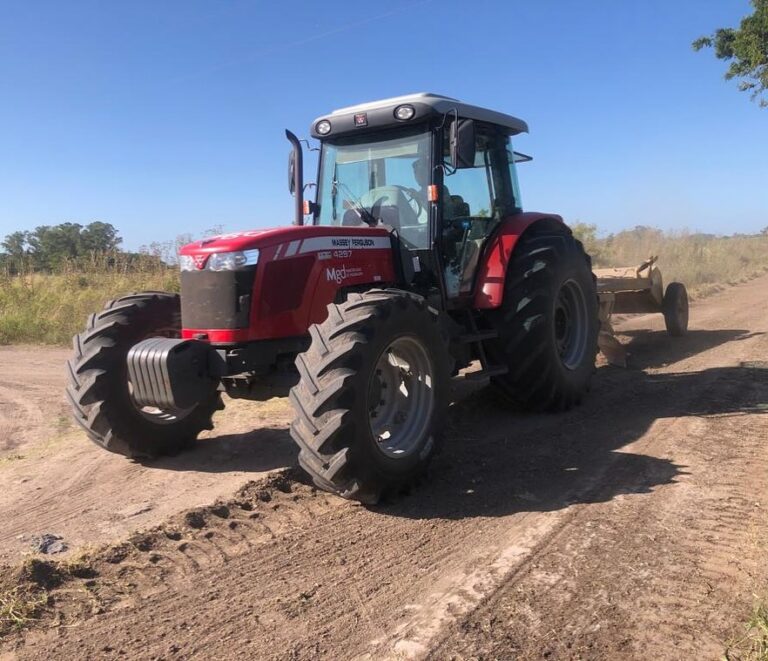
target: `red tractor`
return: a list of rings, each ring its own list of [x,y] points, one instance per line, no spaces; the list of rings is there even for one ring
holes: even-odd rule
[[[537,410],[565,410],[579,402],[588,388],[594,370],[599,324],[596,288],[589,257],[558,215],[523,211],[515,164],[529,158],[512,150],[510,138],[528,129],[522,120],[435,94],[417,94],[341,109],[314,121],[310,134],[321,142],[316,200],[305,202],[300,141],[291,132],[290,189],[297,201],[294,226],[232,233],[191,243],[180,250],[181,295],[148,291],[117,299],[89,318],[86,330],[75,338],[67,391],[76,419],[94,441],[108,450],[139,458],[178,452],[212,424],[212,414],[223,407],[221,395],[258,400],[289,394],[296,415],[290,432],[300,449],[299,462],[320,488],[369,504],[414,482],[437,450],[451,395],[450,378],[476,360],[483,367],[471,376],[486,379],[514,406]]]

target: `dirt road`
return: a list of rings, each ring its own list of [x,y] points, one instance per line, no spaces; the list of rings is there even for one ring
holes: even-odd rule
[[[7,561],[17,561],[27,541],[16,537],[52,530],[74,545],[124,538],[133,530],[160,523],[158,528],[95,554],[77,571],[50,570],[44,578],[54,597],[41,624],[0,642],[0,658],[435,658],[715,659],[741,630],[756,594],[768,589],[768,276],[707,299],[692,308],[690,336],[667,338],[660,317],[638,317],[618,327],[631,352],[629,370],[600,366],[589,399],[578,409],[562,415],[520,415],[498,409],[481,389],[452,406],[447,442],[427,482],[396,502],[369,509],[315,492],[291,471],[279,478],[261,478],[262,472],[295,463],[286,428],[287,410],[281,401],[266,408],[238,402],[234,414],[192,453],[143,467],[92,448],[67,422],[57,391],[64,379],[49,365],[62,359],[65,352],[7,348],[0,351],[0,551]],[[229,499],[215,507],[196,508],[222,497]],[[257,425],[267,430],[237,435]],[[257,482],[237,491],[248,478]]]

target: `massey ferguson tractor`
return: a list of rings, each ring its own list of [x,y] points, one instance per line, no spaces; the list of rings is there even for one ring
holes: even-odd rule
[[[319,488],[369,504],[416,481],[437,450],[451,395],[450,378],[477,360],[481,368],[470,376],[486,380],[516,408],[558,411],[577,405],[587,390],[594,370],[600,326],[597,291],[589,257],[558,215],[523,211],[515,164],[529,158],[512,150],[510,139],[528,129],[521,119],[433,94],[417,94],[341,109],[315,120],[310,134],[321,143],[315,201],[304,200],[302,148],[290,131],[289,187],[297,203],[294,225],[227,234],[194,242],[180,250],[181,293],[141,292],[114,300],[88,319],[86,330],[75,337],[67,393],[77,421],[95,442],[111,451],[138,458],[179,452],[212,426],[213,412],[223,408],[221,395],[256,400],[288,395],[296,414],[290,432],[300,449],[299,462]]]

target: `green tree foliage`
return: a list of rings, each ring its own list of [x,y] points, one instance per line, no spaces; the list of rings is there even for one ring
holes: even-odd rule
[[[739,28],[722,28],[717,30],[710,36],[702,37],[693,42],[693,48],[698,51],[706,47],[713,47],[717,58],[731,62],[725,75],[726,79],[740,79],[739,86],[740,91],[750,91],[753,100],[759,100],[761,107],[768,107],[768,99],[763,96],[768,89],[768,0],[752,0],[755,11],[742,19]]]
[[[18,231],[8,235],[1,244],[6,253],[5,259],[14,262],[27,257],[36,269],[50,269],[68,259],[75,259],[94,253],[103,253],[116,250],[122,241],[116,229],[111,224],[97,221],[84,226],[77,223],[64,223],[54,226],[40,226],[30,232]]]
[[[27,233],[20,231],[18,231],[6,236],[5,240],[0,244],[10,258],[17,259],[21,257],[25,254],[27,245]]]
[[[570,225],[572,231],[574,235],[583,245],[588,254],[595,260],[599,260],[600,256],[600,249],[597,234],[598,230],[596,225],[577,221]]]

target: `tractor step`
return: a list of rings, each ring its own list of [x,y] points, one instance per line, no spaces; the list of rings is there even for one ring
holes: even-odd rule
[[[466,374],[464,379],[471,381],[480,381],[495,376],[500,376],[508,373],[509,369],[507,366],[491,366],[484,369]]]
[[[458,338],[460,343],[466,344],[485,341],[486,340],[494,339],[498,338],[498,332],[495,330],[489,330],[485,331],[478,331],[462,335]]]

